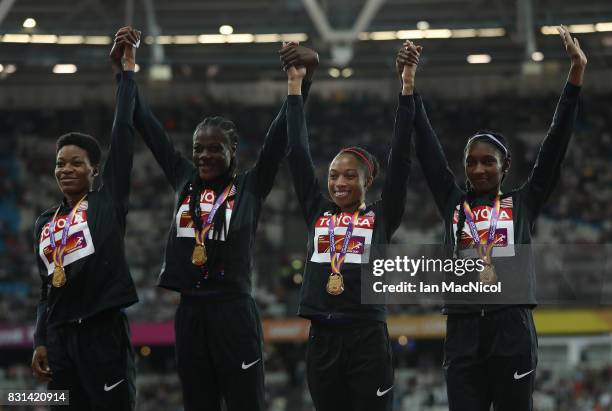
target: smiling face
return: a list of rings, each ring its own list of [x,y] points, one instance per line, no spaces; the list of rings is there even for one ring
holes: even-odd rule
[[[503,156],[499,149],[494,145],[484,141],[476,141],[469,145],[466,151],[465,160],[465,172],[468,179],[475,191],[477,195],[488,194],[495,194],[499,191],[502,180],[509,167],[510,163],[509,159],[504,160]]]
[[[198,129],[194,135],[193,144],[193,164],[197,167],[199,175],[202,180],[209,181],[214,180],[226,173],[229,168],[236,151],[236,144],[231,144],[229,140],[219,127],[206,127]]]
[[[91,190],[95,176],[96,169],[91,163],[87,151],[80,147],[75,145],[64,145],[57,153],[56,160],[55,175],[59,188],[68,199],[81,197]]]
[[[350,153],[340,153],[334,159],[330,165],[328,176],[328,188],[329,194],[332,200],[342,211],[353,211],[359,207],[365,198],[365,194],[372,182],[372,178],[367,175],[363,162]]]

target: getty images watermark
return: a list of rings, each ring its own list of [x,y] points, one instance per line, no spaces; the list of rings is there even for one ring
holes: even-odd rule
[[[373,281],[372,288],[375,293],[502,293],[502,282],[497,279],[494,265],[483,258],[470,259],[454,258],[427,258],[423,256],[417,259],[406,256],[395,256],[395,258],[378,258],[372,260],[372,274],[376,277],[381,277],[389,273],[403,273],[411,277],[433,273],[451,274],[457,277],[462,277],[466,274],[478,273],[478,280],[461,282],[452,279],[432,283],[430,278],[426,281],[413,282],[409,281],[402,281],[398,283],[388,284],[382,281]],[[483,276],[492,271],[494,275]]]
[[[612,244],[510,244],[492,247],[490,251],[491,257],[488,261],[474,249],[462,249],[457,256],[456,247],[438,244],[393,244],[372,246],[364,250],[361,267],[361,303],[366,304],[409,304],[426,305],[449,304],[554,304],[559,305],[612,304]]]

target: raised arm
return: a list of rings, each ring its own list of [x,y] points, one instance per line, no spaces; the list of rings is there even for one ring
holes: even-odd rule
[[[286,113],[287,103],[284,102],[279,112],[269,127],[264,143],[260,151],[259,156],[252,172],[256,180],[257,191],[261,197],[266,197],[270,191],[281,162],[287,154],[288,146],[288,142],[286,122]],[[284,69],[287,64],[306,67],[307,71],[306,79],[301,83],[301,93],[305,103],[310,89],[312,75],[319,62],[318,55],[314,50],[298,45],[295,43],[291,43],[284,46],[279,52]]]
[[[130,177],[133,160],[134,140],[133,114],[134,110],[136,89],[133,77],[135,65],[135,52],[137,44],[131,42],[123,47],[123,69],[117,90],[115,115],[111,135],[111,144],[107,160],[105,164],[102,176],[103,183],[102,190],[107,190],[110,194],[120,215],[124,217],[127,213],[130,187]]]
[[[400,78],[402,82],[402,91],[399,97],[398,105],[395,117],[394,129],[391,144],[391,150],[389,154],[386,176],[382,192],[382,205],[389,236],[396,230],[400,223],[404,212],[407,192],[407,186],[411,163],[410,154],[411,145],[410,141],[414,123],[415,107],[413,95],[415,75],[420,51],[414,44],[410,43],[407,47],[407,61],[400,73]]]
[[[573,132],[580,92],[587,63],[587,59],[576,38],[572,38],[566,27],[560,26],[558,30],[567,53],[571,61],[571,65],[568,75],[568,79],[556,108],[551,125],[545,138],[541,145],[536,162],[528,179],[521,189],[525,199],[531,210],[533,219],[538,215],[542,206],[549,197],[559,178],[562,162],[566,154],[570,139]]]
[[[420,163],[426,180],[440,213],[444,216],[447,209],[455,196],[459,196],[461,192],[455,181],[455,175],[451,170],[437,136],[431,125],[427,116],[423,102],[419,94],[415,91],[414,95],[415,111],[415,120],[414,127],[415,131],[414,140],[414,144],[416,152],[416,156]],[[398,53],[396,64],[398,71],[402,72],[405,65],[410,63],[410,57],[409,48],[410,42],[406,42]]]
[[[142,95],[136,87],[134,122],[136,128],[164,173],[168,181],[175,191],[178,189],[186,175],[190,175],[193,170],[193,164],[177,151],[162,125],[151,111]],[[134,30],[129,27],[124,27],[117,32],[115,39],[115,45],[113,49],[118,48],[121,50],[125,43],[132,39]],[[115,60],[113,65],[115,72],[120,64]]]
[[[292,66],[287,68],[288,86],[287,109],[287,131],[289,142],[289,156],[288,161],[298,201],[307,224],[311,223],[316,217],[319,205],[323,199],[310,153],[308,141],[308,135],[305,118],[303,100],[301,94],[301,84],[306,71],[304,67],[298,68]]]

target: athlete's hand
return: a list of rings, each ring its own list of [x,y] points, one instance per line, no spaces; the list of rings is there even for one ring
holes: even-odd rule
[[[115,63],[119,60],[123,69],[127,71],[134,71],[136,62],[135,56],[136,54],[136,49],[139,47],[140,43],[141,32],[129,26],[122,28],[116,33],[113,48],[111,51],[111,58]]]
[[[571,60],[571,63],[574,65],[587,66],[587,58],[585,54],[581,48],[578,40],[576,37],[572,37],[568,29],[564,25],[560,25],[557,29],[561,38],[567,53]]]
[[[49,367],[48,361],[48,357],[47,348],[44,346],[39,346],[35,348],[33,355],[31,367],[34,375],[41,382],[48,383],[51,379],[52,373]]]
[[[319,58],[318,53],[314,50],[300,45],[296,42],[291,42],[287,43],[284,43],[282,48],[279,50],[280,58],[283,70],[287,70],[290,66],[303,67],[307,68],[305,78],[309,80],[311,79],[319,63]]]
[[[412,94],[414,87],[414,81],[419,60],[422,49],[422,46],[418,46],[408,40],[406,40],[398,52],[396,60],[396,68],[402,83],[402,94],[409,95],[407,94]]]
[[[574,85],[581,86],[583,81],[584,73],[588,61],[584,52],[581,48],[578,39],[572,37],[567,27],[560,25],[557,29],[567,53],[571,61],[571,68],[568,77],[568,81]]]

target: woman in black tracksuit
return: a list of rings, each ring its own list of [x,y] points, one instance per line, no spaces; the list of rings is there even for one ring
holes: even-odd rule
[[[541,146],[536,163],[528,180],[518,189],[505,193],[501,193],[501,185],[510,165],[510,152],[503,136],[493,132],[479,132],[469,139],[465,149],[464,161],[468,185],[467,191],[462,190],[456,183],[437,138],[428,120],[420,97],[416,96],[415,149],[445,226],[445,244],[452,246],[457,257],[476,257],[477,244],[494,244],[485,265],[493,269],[497,278],[477,277],[483,282],[501,281],[503,287],[511,287],[512,301],[505,300],[503,304],[446,304],[442,310],[447,316],[447,332],[444,348],[444,366],[450,411],[488,411],[492,403],[495,410],[522,411],[531,410],[537,360],[537,337],[531,310],[536,304],[533,250],[527,244],[531,243],[533,225],[559,177],[562,162],[573,130],[586,59],[576,39],[572,39],[566,28],[560,27],[559,32],[572,63],[567,82],[557,106],[549,131]],[[400,65],[409,53],[401,50],[397,59]],[[473,233],[477,231],[479,238],[475,245]],[[486,249],[480,256],[487,257]]]
[[[386,309],[384,305],[361,305],[361,263],[367,246],[388,243],[400,223],[404,210],[410,164],[410,140],[414,116],[414,102],[412,94],[414,79],[414,68],[406,66],[402,74],[403,88],[399,99],[386,176],[381,199],[370,205],[364,203],[366,193],[377,173],[378,167],[375,157],[360,147],[351,147],[341,150],[330,165],[327,184],[331,201],[322,195],[310,154],[302,97],[299,93],[303,70],[296,65],[288,70],[288,90],[287,123],[290,149],[289,164],[297,196],[308,230],[307,260],[300,295],[299,315],[311,321],[306,360],[308,384],[317,411],[374,411],[391,410],[393,402],[393,379],[392,354],[386,323]],[[418,61],[417,55],[413,62],[415,68]]]
[[[270,191],[280,164],[286,154],[287,144],[285,118],[286,102],[270,126],[256,164],[245,172],[237,172],[235,153],[239,136],[233,123],[221,117],[208,117],[196,127],[193,137],[193,160],[188,160],[175,149],[171,140],[147,106],[142,96],[137,94],[135,125],[177,194],[172,223],[166,245],[164,262],[158,285],[181,293],[181,299],[175,318],[176,354],[178,372],[181,382],[185,410],[220,410],[222,398],[229,411],[264,410],[264,377],[261,321],[251,291],[252,252],[257,225],[263,201]],[[282,50],[283,54],[290,53],[297,61],[313,70],[319,59],[313,50],[291,44]],[[304,84],[304,93],[308,92],[310,82]]]
[[[63,196],[62,202],[41,214],[36,221],[34,235],[37,264],[42,281],[41,294],[34,337],[35,347],[32,363],[34,374],[43,381],[48,381],[49,390],[68,390],[70,406],[51,407],[55,409],[83,411],[92,410],[133,410],[135,403],[135,374],[134,355],[129,335],[128,321],[122,309],[136,303],[138,299],[126,260],[124,244],[134,140],[133,117],[136,90],[133,78],[134,63],[133,47],[125,47],[124,72],[119,75],[117,103],[111,137],[111,145],[102,174],[102,187],[93,191],[93,184],[99,169],[101,152],[97,141],[91,136],[74,132],[61,136],[57,142],[55,176]]]

